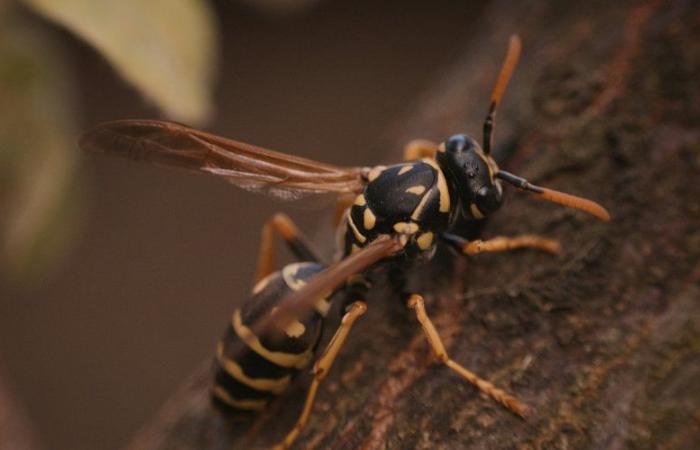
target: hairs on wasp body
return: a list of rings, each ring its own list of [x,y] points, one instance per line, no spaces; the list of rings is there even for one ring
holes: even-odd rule
[[[236,309],[217,348],[215,377],[212,393],[213,402],[225,411],[258,411],[265,408],[271,399],[285,391],[298,373],[311,367],[312,379],[300,417],[293,428],[276,448],[289,448],[308,421],[319,385],[328,373],[355,321],[365,313],[367,291],[372,287],[374,268],[390,264],[399,275],[411,261],[431,259],[440,241],[464,255],[529,248],[557,254],[559,242],[532,234],[471,241],[455,233],[457,223],[477,224],[500,208],[503,201],[503,182],[538,198],[579,210],[605,221],[611,218],[601,205],[583,198],[535,185],[523,178],[500,169],[492,155],[497,108],[519,58],[521,45],[518,37],[512,35],[504,63],[495,84],[483,130],[482,144],[464,134],[453,135],[439,145],[425,140],[413,140],[404,149],[404,162],[389,166],[361,167],[340,167],[253,146],[173,123],[155,120],[124,120],[103,123],[85,134],[79,143],[84,150],[113,153],[158,164],[212,174],[243,188],[289,199],[308,194],[331,192],[352,200],[340,203],[338,258],[334,263],[324,262],[286,215],[276,214],[263,228],[256,281],[252,294]],[[414,292],[399,292],[407,307],[413,311],[438,361],[515,414],[525,416],[529,408],[520,400],[473,373],[449,356],[425,308],[422,295]],[[321,331],[332,300],[341,302],[342,320],[326,348],[317,355]],[[280,235],[299,261],[274,271],[273,236]]]

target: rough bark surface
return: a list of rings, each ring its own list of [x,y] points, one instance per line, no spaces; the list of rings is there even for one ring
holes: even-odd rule
[[[527,1],[495,2],[484,15],[466,26],[479,28],[478,39],[466,46],[430,92],[415,102],[414,115],[401,122],[387,140],[394,150],[411,137],[441,138],[460,130],[478,134],[491,86],[510,33],[518,31],[524,43],[524,55],[498,116],[497,139],[510,154],[506,167],[541,184],[596,199],[611,209],[614,221],[603,224],[577,213],[510,192],[504,207],[484,229],[485,236],[537,233],[559,238],[565,247],[560,258],[527,252],[477,256],[465,262],[432,266],[436,270],[454,269],[448,277],[430,277],[426,291],[434,293],[429,309],[452,357],[520,398],[534,409],[528,420],[521,420],[480,395],[451,372],[435,363],[413,317],[389,296],[370,299],[371,312],[359,322],[321,391],[312,419],[295,447],[312,449],[599,448],[700,448],[700,128],[700,6],[692,1],[565,2]],[[205,368],[188,382],[130,444],[129,449],[215,449],[264,447],[282,438],[296,419],[304,393],[302,385],[290,392],[267,417],[254,444],[244,441],[250,423],[228,424],[210,408],[207,393],[210,375]]]

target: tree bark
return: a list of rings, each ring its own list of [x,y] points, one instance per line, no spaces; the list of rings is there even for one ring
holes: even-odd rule
[[[596,199],[612,210],[613,222],[599,223],[581,214],[508,191],[506,204],[485,227],[484,236],[538,233],[560,239],[565,249],[559,258],[523,251],[436,262],[422,286],[432,301],[428,308],[452,358],[531,405],[533,412],[525,421],[515,417],[434,361],[414,317],[386,292],[370,300],[370,312],[359,321],[320,393],[312,418],[294,447],[311,449],[602,448],[700,448],[700,129],[700,6],[693,1],[521,1],[496,1],[468,27],[479,30],[430,91],[415,102],[414,113],[389,132],[387,140],[395,150],[410,138],[425,137],[439,140],[472,124],[472,135],[478,136],[492,85],[511,33],[519,32],[524,44],[523,56],[499,113],[496,136],[506,168],[539,184]],[[208,400],[209,372],[205,367],[184,386],[130,445],[129,449],[212,449],[266,447],[282,438],[296,419],[304,396],[303,384],[284,396],[264,422],[253,445],[243,439],[250,424],[228,424],[211,408]]]

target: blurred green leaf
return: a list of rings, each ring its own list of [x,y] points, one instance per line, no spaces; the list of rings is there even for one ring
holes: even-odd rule
[[[61,57],[62,53],[49,36],[25,23],[9,9],[0,19],[0,231],[2,259],[9,275],[26,282],[41,276],[58,261],[77,230],[77,216],[82,204],[78,189],[79,183],[77,176],[78,152],[76,147],[72,87]]]
[[[123,77],[142,91],[144,95],[152,100],[170,117],[190,123],[202,123],[211,112],[211,91],[212,77],[215,68],[217,24],[207,2],[199,0],[25,0],[23,1],[48,18],[64,26],[98,49],[114,66]]]

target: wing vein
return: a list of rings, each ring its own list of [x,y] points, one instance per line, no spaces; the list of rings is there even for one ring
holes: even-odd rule
[[[115,154],[135,160],[211,174],[245,189],[265,193],[287,199],[294,199],[310,193],[359,193],[365,184],[362,174],[364,167],[341,167],[275,151],[228,139],[171,122],[155,120],[120,120],[101,124],[88,132],[80,139],[80,147],[87,151]]]

